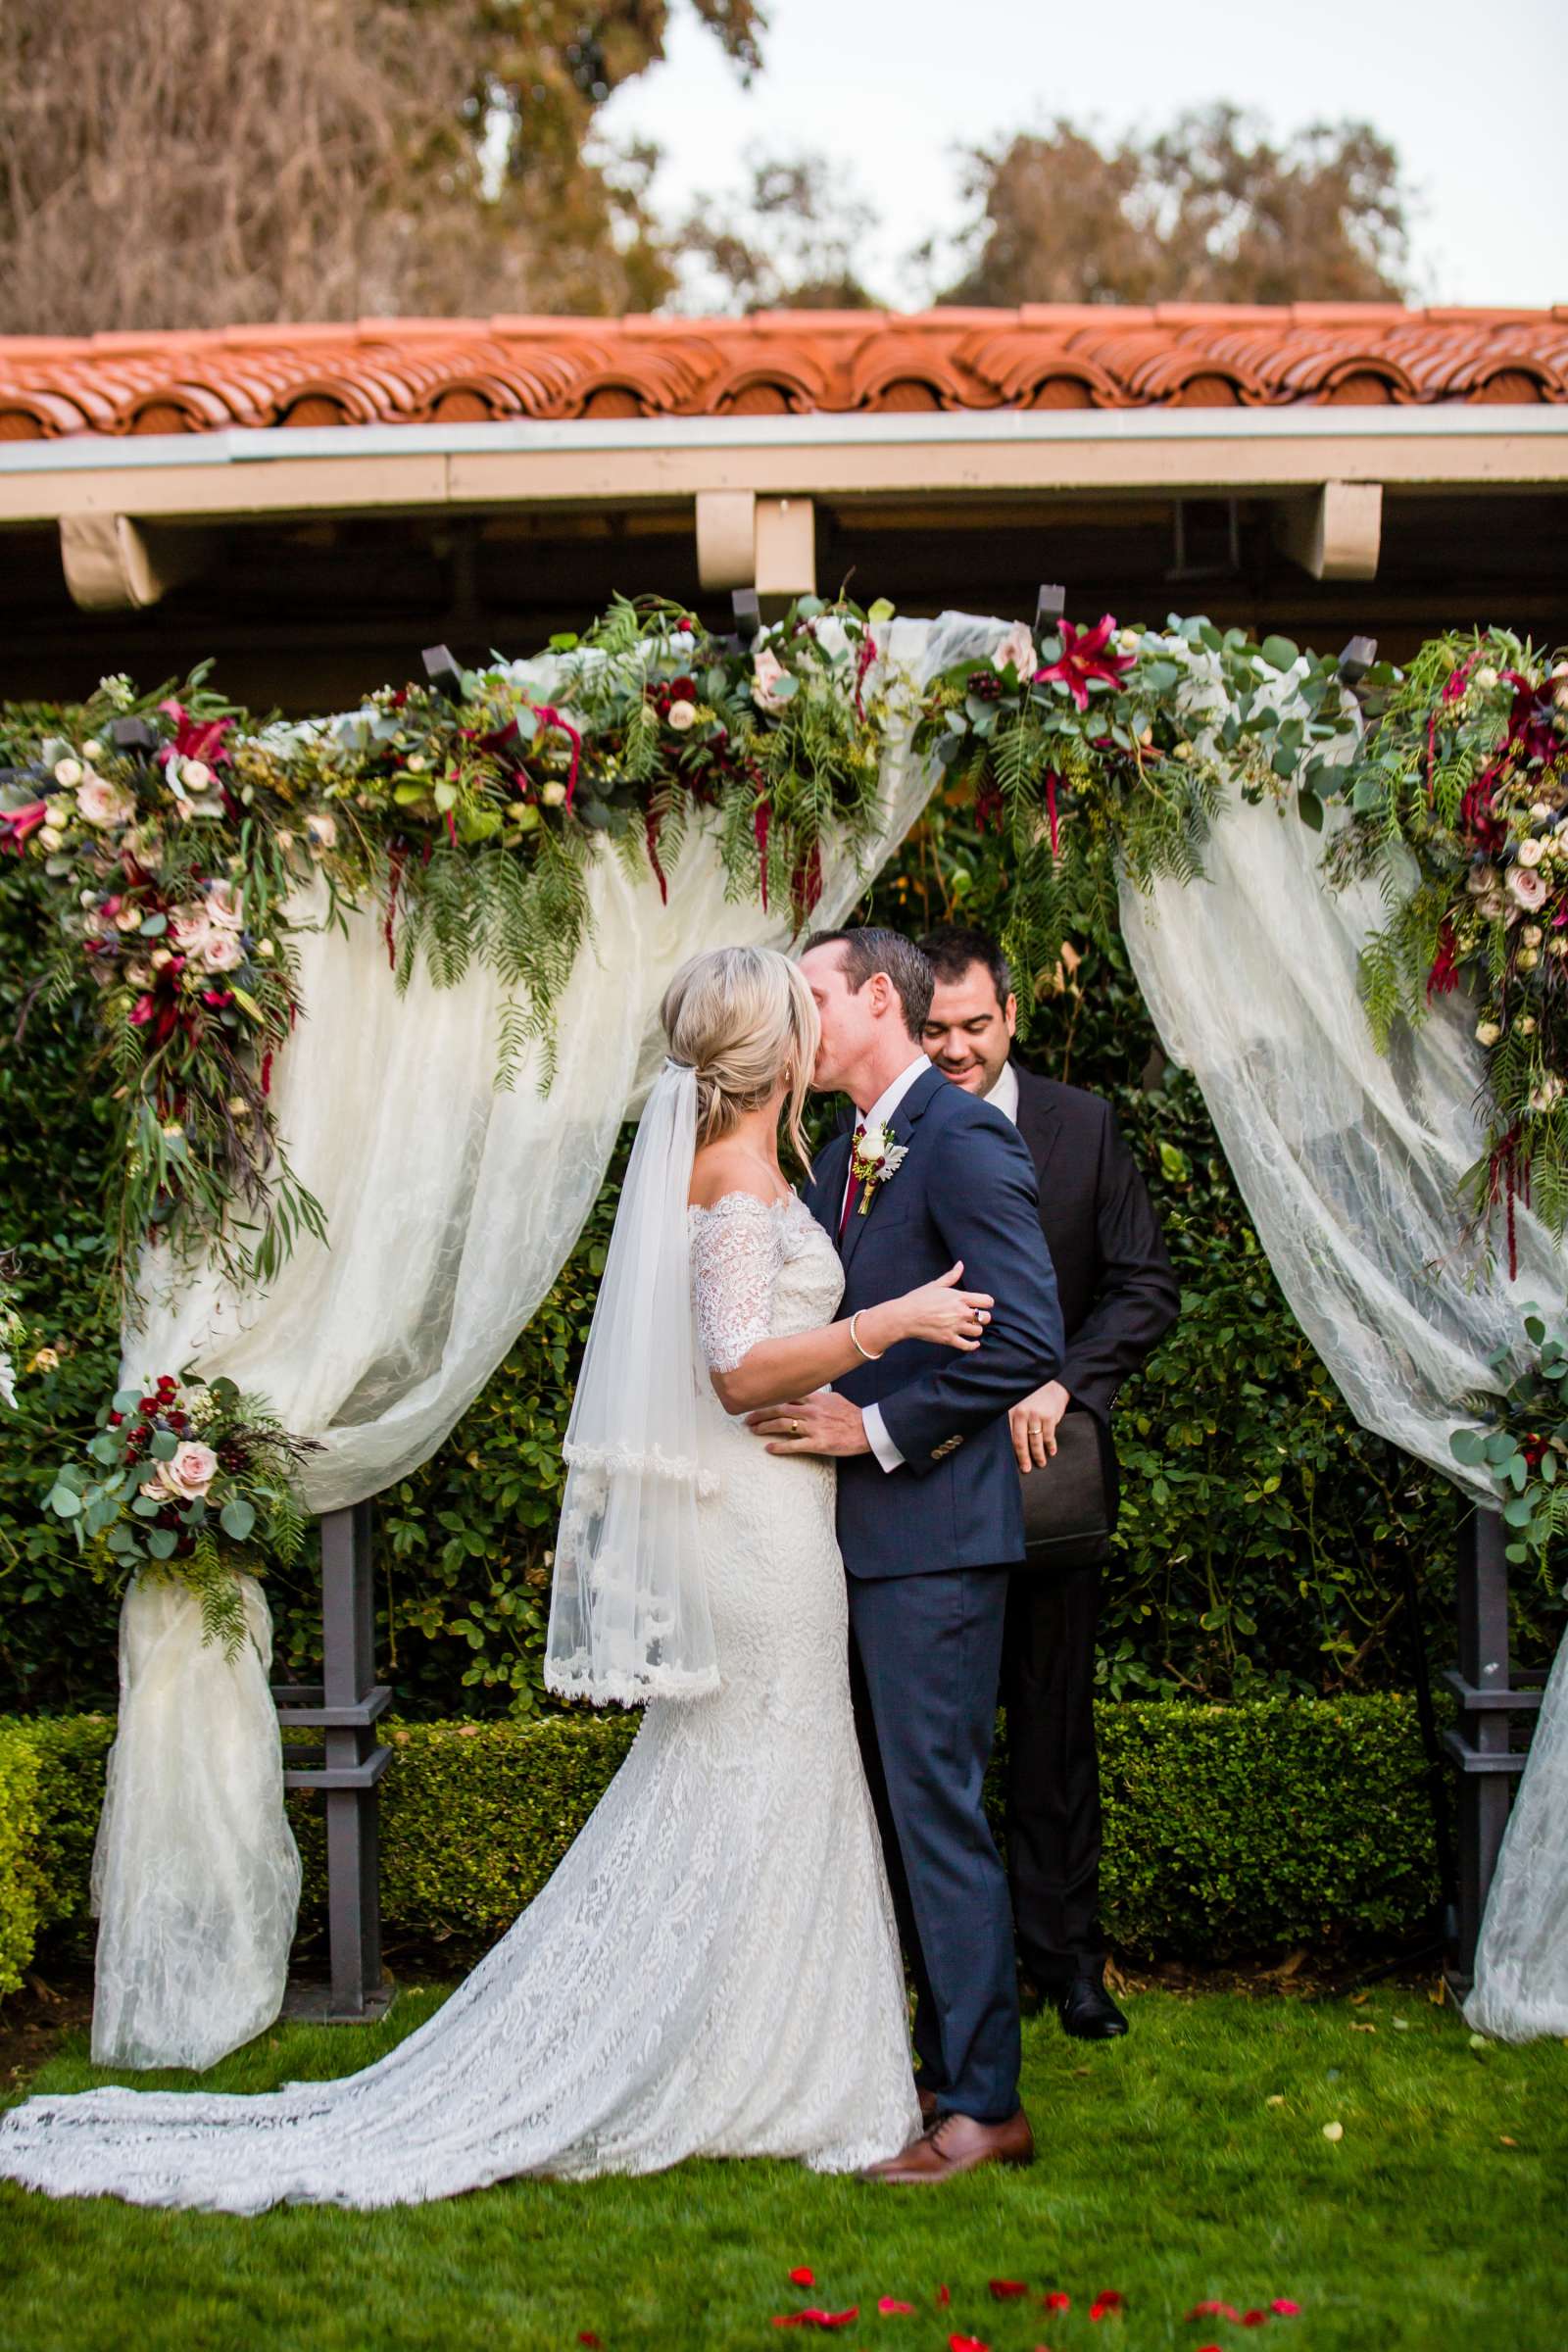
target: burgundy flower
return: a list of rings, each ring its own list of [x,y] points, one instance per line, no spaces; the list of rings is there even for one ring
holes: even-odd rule
[[[233,725],[233,720],[225,717],[203,722],[193,719],[177,701],[172,698],[159,705],[160,710],[175,721],[174,743],[162,746],[157,754],[158,762],[166,766],[172,758],[197,760],[212,768],[232,757],[222,741]]]
[[[1106,650],[1117,623],[1107,612],[1094,629],[1081,631],[1065,620],[1059,624],[1063,650],[1058,660],[1035,671],[1034,683],[1052,682],[1064,685],[1080,712],[1088,710],[1090,682],[1099,681],[1114,686],[1137,664],[1135,655],[1111,655]]]

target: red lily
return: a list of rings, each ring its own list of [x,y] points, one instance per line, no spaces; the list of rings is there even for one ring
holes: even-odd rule
[[[29,834],[46,820],[46,803],[41,799],[16,809],[0,813],[0,848],[13,849],[20,855]]]
[[[166,765],[173,758],[190,758],[213,767],[232,757],[222,740],[235,723],[229,718],[219,718],[204,722],[195,721],[177,701],[172,698],[159,705],[159,710],[175,720],[175,742],[161,747],[157,754],[158,763]]]
[[[1036,670],[1033,683],[1053,682],[1065,686],[1080,713],[1088,710],[1090,682],[1096,680],[1114,686],[1136,665],[1136,655],[1109,655],[1106,650],[1117,623],[1107,612],[1092,630],[1080,630],[1065,620],[1058,625],[1064,650],[1058,660]]]

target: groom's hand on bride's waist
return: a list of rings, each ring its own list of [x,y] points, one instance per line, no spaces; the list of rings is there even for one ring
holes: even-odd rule
[[[777,1454],[806,1454],[845,1457],[871,1451],[860,1408],[838,1394],[825,1390],[810,1396],[757,1409],[745,1416],[750,1429],[767,1441],[767,1451]]]

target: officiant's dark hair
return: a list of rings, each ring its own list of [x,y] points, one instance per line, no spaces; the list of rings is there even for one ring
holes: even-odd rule
[[[845,946],[843,967],[850,992],[856,995],[874,974],[883,973],[893,983],[910,1039],[918,1043],[929,1013],[934,986],[933,968],[911,940],[890,928],[863,926],[811,934],[804,943],[801,954],[835,943]]]
[[[939,926],[921,938],[918,945],[939,981],[960,981],[973,964],[979,963],[991,976],[1000,1007],[1004,1008],[1014,987],[1010,967],[997,941],[989,934],[975,927],[949,924]]]

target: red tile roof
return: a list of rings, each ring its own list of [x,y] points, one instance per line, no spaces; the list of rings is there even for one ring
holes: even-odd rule
[[[1540,403],[1568,401],[1568,305],[1533,312],[1304,303],[1288,306],[1026,306],[1017,311],[949,309],[914,315],[785,312],[730,320],[643,316],[615,320],[501,315],[488,319],[368,318],[350,324],[242,326],[212,330],[103,333],[84,338],[0,337],[0,439],[360,423],[826,412],[1465,402]]]

